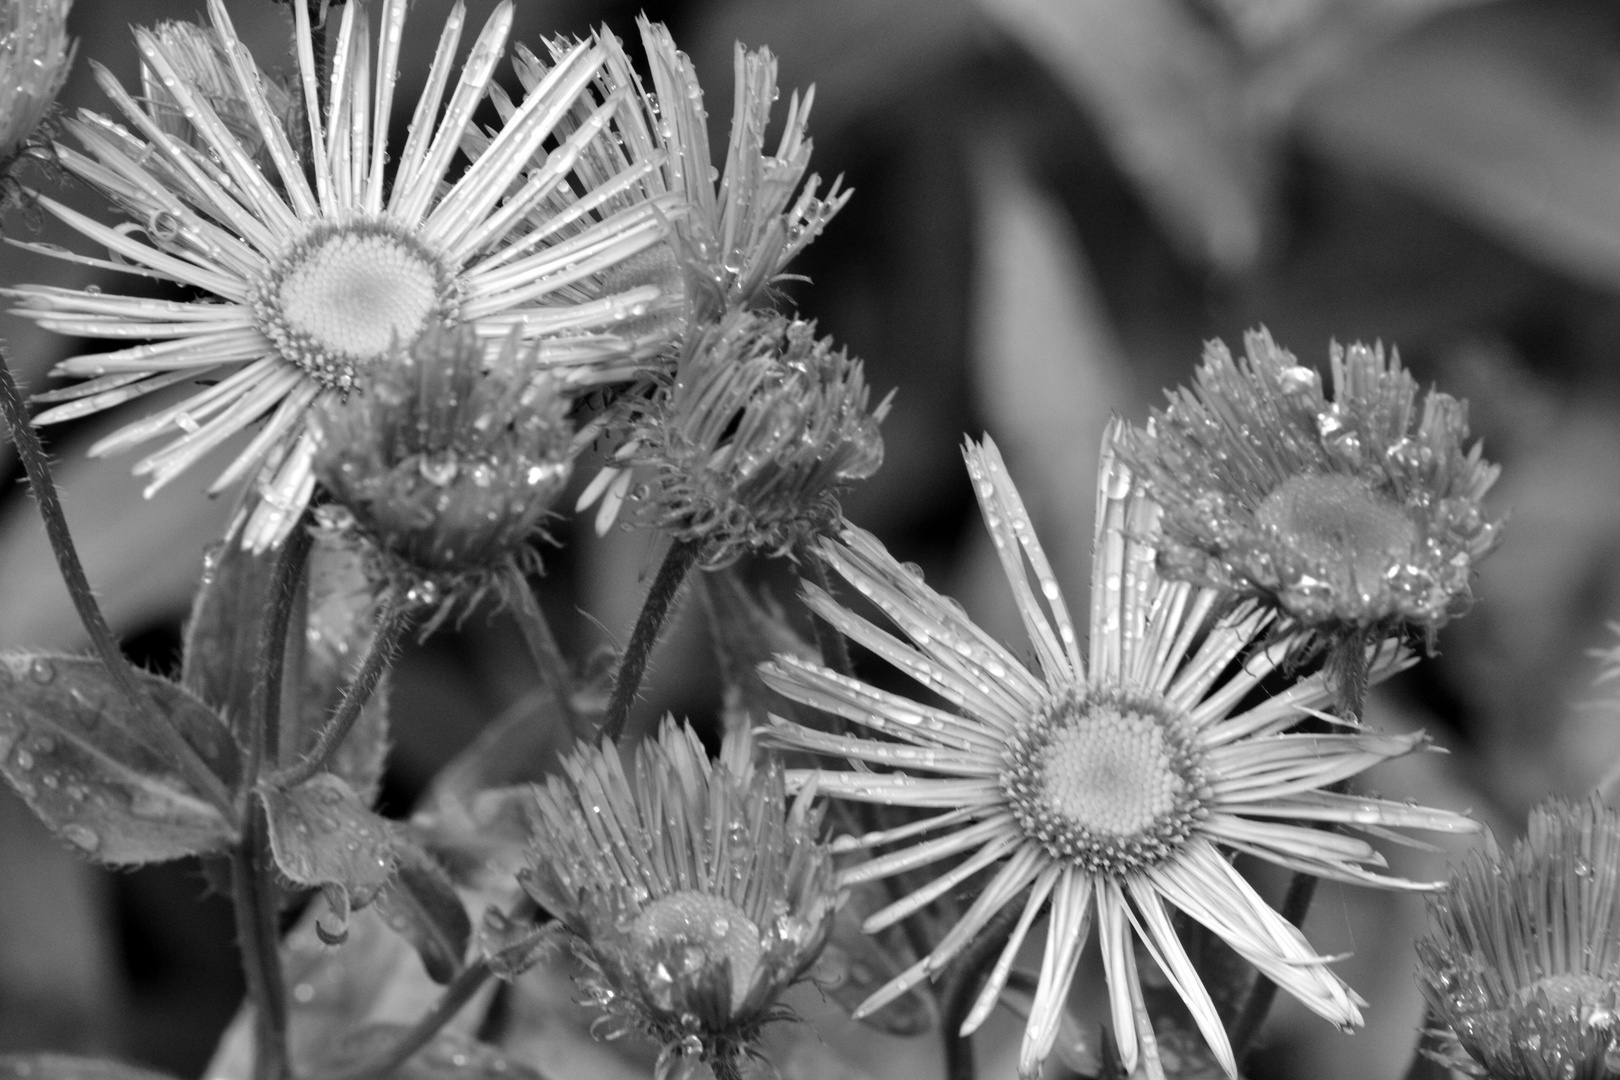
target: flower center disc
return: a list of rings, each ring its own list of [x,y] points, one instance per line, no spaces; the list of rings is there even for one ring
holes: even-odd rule
[[[1359,594],[1384,581],[1392,569],[1409,559],[1418,538],[1416,526],[1402,507],[1375,492],[1357,477],[1335,473],[1292,476],[1268,495],[1255,512],[1259,526],[1272,531],[1333,585]]]
[[[1181,845],[1203,813],[1206,788],[1197,753],[1181,720],[1153,702],[1112,694],[1085,700],[1071,697],[1060,701],[1030,722],[1016,739],[1000,783],[1021,829],[1056,858],[1078,863],[1095,872],[1118,873],[1142,868],[1167,858]]]
[[[1566,973],[1543,977],[1528,986],[1522,987],[1517,993],[1518,1002],[1528,1002],[1539,993],[1545,996],[1548,1005],[1556,1009],[1575,1009],[1586,1004],[1601,1002],[1615,992],[1615,986],[1601,977],[1587,973]]]
[[[643,953],[674,953],[682,962],[684,971],[694,974],[722,963],[730,964],[731,1008],[735,1013],[746,998],[762,958],[763,950],[757,926],[744,912],[725,898],[692,890],[683,890],[652,901],[637,917],[631,930],[631,938]]]
[[[439,261],[412,239],[377,224],[360,224],[319,230],[284,255],[258,290],[253,306],[261,329],[286,358],[326,386],[346,390],[352,386],[359,371],[386,355],[391,346],[408,347],[433,317],[447,317],[455,311],[453,283]]]

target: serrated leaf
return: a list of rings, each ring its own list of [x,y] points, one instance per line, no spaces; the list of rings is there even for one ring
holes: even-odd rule
[[[136,1067],[117,1061],[51,1053],[0,1055],[0,1080],[172,1080],[167,1074]]]
[[[276,552],[253,554],[234,541],[215,543],[204,555],[204,572],[185,631],[181,683],[218,711],[236,731],[250,716],[263,613],[268,609],[277,560]]]
[[[565,949],[569,932],[560,922],[535,923],[532,919],[509,915],[494,907],[490,907],[480,922],[478,933],[478,948],[497,977],[511,981],[543,960],[560,957]]]
[[[437,861],[412,839],[396,831],[392,843],[397,873],[379,892],[375,901],[378,912],[389,927],[409,941],[418,953],[429,976],[440,984],[448,983],[462,967],[472,930],[466,910],[449,877]]]
[[[284,764],[313,749],[328,718],[337,709],[353,676],[362,663],[377,631],[374,589],[358,553],[330,539],[318,538],[311,553],[308,574],[308,608],[304,651],[299,659],[297,707],[284,720]],[[333,755],[329,770],[344,779],[367,807],[375,801],[388,749],[387,703],[389,680],[385,673],[346,738]]]
[[[543,1074],[482,1041],[451,1033],[442,1033],[390,1074],[397,1080],[544,1080]],[[411,1031],[406,1025],[373,1024],[355,1031],[342,1042],[322,1064],[325,1071],[340,1071],[360,1066],[388,1051]]]
[[[235,830],[218,809],[190,785],[140,733],[146,718],[131,706],[98,659],[34,653],[0,655],[0,771],[50,829],[95,861],[111,865],[151,863],[220,850],[236,838]],[[155,705],[228,785],[235,777],[235,749],[220,718],[180,686],[139,671],[137,677]]]
[[[261,789],[259,793],[268,818],[271,847],[276,866],[286,878],[298,885],[322,889],[331,907],[334,921],[317,920],[317,932],[330,944],[340,943],[345,936],[350,909],[370,903],[388,881],[396,866],[390,823],[368,810],[345,780],[325,772],[290,790]]]

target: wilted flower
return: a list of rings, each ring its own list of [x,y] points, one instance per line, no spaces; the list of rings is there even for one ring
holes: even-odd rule
[[[324,401],[311,418],[316,441],[315,473],[335,502],[317,511],[329,529],[362,536],[381,560],[381,577],[397,584],[408,600],[428,607],[473,603],[512,571],[533,569],[537,558],[531,543],[571,472],[572,430],[558,382],[513,335],[492,369],[484,370],[486,353],[472,328],[429,328],[410,346],[371,369],[357,393]]]
[[[1046,946],[1020,1056],[1021,1074],[1033,1077],[1053,1046],[1069,991],[1095,919],[1116,1037],[1126,1069],[1156,1066],[1132,937],[1139,937],[1187,1006],[1217,1060],[1235,1076],[1234,1054],[1214,1004],[1172,925],[1178,908],[1312,1010],[1341,1026],[1360,1023],[1358,1000],[1302,936],[1233,869],[1222,847],[1330,879],[1399,888],[1429,887],[1376,873],[1383,857],[1356,835],[1312,827],[1324,822],[1377,835],[1389,827],[1470,830],[1472,821],[1444,811],[1339,793],[1329,786],[1423,745],[1422,736],[1387,736],[1344,722],[1334,734],[1288,733],[1330,697],[1319,673],[1235,713],[1235,708],[1300,645],[1297,634],[1265,639],[1273,614],[1249,602],[1212,618],[1220,594],[1159,578],[1153,563],[1158,513],[1104,441],[1088,661],[1032,524],[993,444],[969,445],[965,455],[980,505],[1039,664],[1033,671],[858,529],[821,546],[829,564],[900,629],[898,638],[811,588],[809,605],[843,633],[955,707],[945,708],[908,699],[798,659],[783,656],[761,669],[766,682],[785,696],[872,729],[881,739],[823,732],[773,718],[773,740],[857,762],[857,771],[801,771],[788,777],[836,797],[928,811],[910,824],[834,843],[845,852],[900,842],[901,848],[843,870],[841,884],[872,881],[951,859],[939,876],[867,919],[868,932],[896,923],[981,874],[970,909],[931,952],[859,1007],[867,1015],[939,972],[1010,903],[1022,914],[960,1031],[972,1033],[992,1011],[1037,917],[1049,911]],[[1386,646],[1373,663],[1380,675],[1402,666],[1405,657]]]
[[[727,734],[718,761],[711,763],[692,729],[667,718],[657,737],[641,744],[632,774],[627,776],[620,750],[612,743],[576,752],[538,793],[535,863],[522,879],[531,895],[576,934],[587,970],[583,985],[590,1001],[606,1011],[595,1029],[607,1039],[637,1030],[663,1046],[657,1074],[662,1078],[688,1058],[707,1062],[720,1076],[733,1075],[766,1023],[791,1015],[777,1001],[782,992],[806,973],[826,942],[835,908],[830,855],[816,840],[820,815],[810,811],[808,793],[788,807],[779,767],[755,768],[746,727]]]
[[[1418,943],[1420,982],[1436,1016],[1445,1024],[1443,1057],[1451,1067],[1496,1080],[1599,1080],[1620,1075],[1620,816],[1594,799],[1578,805],[1553,800],[1531,811],[1527,835],[1505,853],[1493,842],[1457,867],[1445,891],[1430,900],[1433,934]]]
[[[1262,330],[1246,335],[1246,358],[1237,362],[1219,341],[1208,345],[1193,388],[1170,394],[1170,404],[1143,430],[1128,433],[1124,451],[1164,510],[1161,568],[1170,576],[1256,596],[1300,624],[1330,634],[1356,634],[1364,641],[1409,628],[1430,636],[1470,599],[1469,573],[1496,541],[1500,524],[1481,504],[1499,469],[1483,461],[1478,443],[1469,449],[1465,404],[1432,390],[1417,410],[1417,385],[1393,354],[1359,345],[1331,350],[1333,401],[1326,400],[1318,372],[1302,366]]]
[[[676,47],[666,27],[641,18],[639,24],[655,92],[641,96],[652,127],[642,129],[653,150],[663,155],[663,182],[684,199],[689,209],[674,225],[687,280],[689,304],[694,321],[717,319],[726,308],[756,305],[792,259],[817,236],[850,197],[836,180],[823,196],[817,175],[805,179],[813,144],[805,133],[815,91],[791,95],[783,132],[774,155],[766,152],[764,140],[777,90],[777,62],[768,49],[748,50],[740,43],[735,44],[733,113],[723,172],[715,166],[710,152],[703,92],[688,57]],[[609,61],[609,69],[626,86],[635,78],[621,52]]]
[[[861,362],[814,333],[814,324],[774,314],[738,311],[707,330],[690,349],[671,386],[657,390],[618,458],[640,467],[632,474],[646,481],[633,497],[647,515],[677,538],[702,545],[705,566],[722,566],[748,551],[787,552],[840,519],[836,494],[848,483],[871,476],[882,463],[883,445],[879,425],[889,410],[892,394],[872,410]],[[604,471],[580,501],[587,503],[613,484],[614,474]],[[610,510],[620,493],[607,490]]]
[[[527,345],[541,343],[541,360],[578,384],[626,376],[636,355],[662,346],[602,336],[660,295],[652,284],[581,302],[580,286],[662,240],[668,224],[653,205],[602,213],[568,167],[603,130],[590,126],[565,135],[557,125],[607,56],[601,44],[576,44],[524,101],[487,150],[457,176],[451,164],[492,75],[513,18],[510,1],[498,4],[455,81],[450,74],[466,15],[458,6],[448,18],[403,150],[388,149],[406,1],[387,0],[373,66],[371,26],[360,3],[345,4],[328,93],[318,96],[308,6],[294,3],[297,51],[308,126],[308,169],[288,138],[272,92],[234,32],[222,0],[210,0],[213,28],[232,86],[218,85],[219,68],[196,62],[195,50],[143,29],[135,33],[143,62],[192,126],[185,141],[168,133],[175,106],[166,100],[142,106],[102,68],[96,74],[129,128],[91,113],[66,125],[90,153],[59,148],[63,165],[110,196],[132,216],[135,226],[106,227],[43,195],[40,205],[111,251],[112,261],[65,254],[76,261],[182,284],[204,295],[177,302],[35,286],[14,290],[29,318],[65,334],[156,342],[69,358],[57,370],[89,381],[42,397],[61,404],[36,418],[41,424],[82,416],[181,382],[204,379],[206,389],[97,443],[92,453],[111,453],[178,432],[178,436],[135,466],[157,489],[223,441],[261,419],[265,423],[210,490],[257,472],[260,496],[243,536],[250,548],[275,544],[301,512],[313,488],[313,441],[304,419],[315,401],[349,393],[398,341],[408,344],[434,322],[470,322],[494,363],[514,327]],[[559,241],[531,228],[522,243],[506,243],[509,228],[539,206],[567,204],[574,232]],[[529,174],[529,161],[548,140],[555,142],[548,174]],[[241,106],[252,119],[253,135],[241,140]]]
[[[12,0],[0,8],[0,172],[8,181],[15,163],[27,153],[49,155],[46,141],[35,136],[51,107],[71,67],[71,52],[66,35],[66,21],[72,0]]]

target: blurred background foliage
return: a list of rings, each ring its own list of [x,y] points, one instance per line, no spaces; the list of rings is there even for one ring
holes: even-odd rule
[[[816,83],[815,169],[845,176],[858,194],[797,267],[809,280],[789,287],[801,311],[865,359],[875,388],[899,387],[883,470],[849,499],[845,510],[1010,641],[1017,627],[960,467],[960,439],[987,431],[1002,444],[1073,599],[1085,589],[1098,436],[1112,412],[1137,420],[1194,366],[1203,341],[1264,323],[1306,363],[1324,365],[1330,340],[1394,344],[1421,380],[1470,399],[1475,430],[1505,472],[1494,499],[1512,515],[1502,548],[1483,564],[1475,610],[1443,633],[1440,655],[1374,696],[1369,719],[1391,727],[1426,726],[1452,754],[1408,762],[1378,778],[1384,794],[1467,808],[1511,835],[1540,796],[1587,789],[1620,753],[1620,707],[1591,685],[1606,620],[1620,613],[1620,6],[1595,0],[518,0],[517,40],[608,25],[625,37],[638,10],[667,22],[699,68],[717,130],[728,120],[733,40],[774,49],[785,89]],[[7,794],[0,800],[0,1048],[112,1052],[189,1076],[200,1071],[240,995],[226,906],[187,864],[112,876],[75,860]],[[201,473],[144,502],[123,461],[88,462],[81,452],[118,415],[51,432],[68,510],[93,580],[132,653],[154,668],[173,668],[190,592],[231,507],[201,497]],[[1308,932],[1324,952],[1354,952],[1344,974],[1371,1003],[1368,1033],[1345,1037],[1299,1010],[1277,1009],[1254,1077],[1377,1078],[1403,1075],[1420,1013],[1408,942],[1424,925],[1421,901],[1323,887]],[[396,673],[393,758],[384,806],[404,815],[436,769],[534,684],[514,629],[496,613],[414,647]],[[557,522],[544,599],[572,660],[582,665],[626,635],[651,568],[647,538],[622,532],[601,539],[567,519]],[[0,644],[77,647],[80,635],[12,458],[0,507]],[[139,85],[128,24],[200,16],[198,0],[78,0],[70,21],[80,58],[62,105],[104,109],[85,64],[92,58]],[[657,658],[638,722],[643,729],[662,709],[712,717],[719,699],[699,605]],[[5,314],[0,328],[25,386],[43,388],[47,367],[76,348]],[[289,10],[265,0],[229,0],[239,30],[272,72],[289,36]],[[887,1076],[890,1044],[826,1035],[844,1064],[784,1069],[791,1078]],[[2,283],[87,284],[96,270],[8,250]],[[405,40],[413,100],[447,0],[416,0]],[[1400,873],[1440,876],[1445,853],[1398,852]],[[64,229],[13,214],[8,231],[71,246]],[[107,208],[80,187],[66,201],[100,215]],[[494,0],[469,0],[476,25]]]

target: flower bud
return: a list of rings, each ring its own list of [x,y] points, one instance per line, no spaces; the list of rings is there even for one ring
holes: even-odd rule
[[[571,473],[571,427],[558,383],[510,342],[493,369],[484,370],[485,353],[471,327],[448,329],[434,326],[409,349],[374,367],[355,392],[329,400],[317,410],[313,424],[319,446],[314,469],[336,505],[322,509],[327,527],[361,535],[383,558],[384,575],[402,584],[407,599],[426,606],[475,601],[510,565],[529,570],[536,557],[530,544]]]
[[[47,141],[38,132],[67,76],[73,52],[67,41],[65,23],[72,0],[11,0],[0,9],[0,171],[8,175],[16,162],[25,155],[48,156]]]

